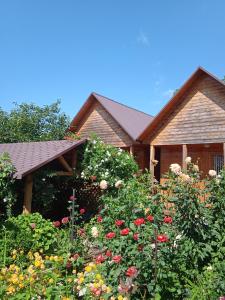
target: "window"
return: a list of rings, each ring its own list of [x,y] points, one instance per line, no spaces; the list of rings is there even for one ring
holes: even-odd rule
[[[219,173],[223,168],[224,166],[224,159],[223,155],[215,155],[213,158],[214,169],[217,173],[218,175]]]

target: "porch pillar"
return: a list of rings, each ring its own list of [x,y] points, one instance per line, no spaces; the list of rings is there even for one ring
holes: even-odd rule
[[[75,149],[72,155],[72,160],[71,165],[73,169],[76,167],[77,161],[77,150]]]
[[[225,143],[223,143],[223,150],[224,164],[224,169],[225,167]]]
[[[187,156],[187,146],[188,145],[184,144],[182,146],[182,168],[185,169],[187,168],[186,158]]]
[[[150,145],[150,171],[153,177],[154,177],[154,166],[153,162],[155,159],[155,147],[154,145]]]
[[[134,153],[134,148],[132,144],[130,147],[130,155],[132,155],[133,157]]]
[[[28,174],[25,178],[24,195],[23,212],[23,214],[27,214],[31,213],[32,194],[33,184],[33,176],[32,174]]]

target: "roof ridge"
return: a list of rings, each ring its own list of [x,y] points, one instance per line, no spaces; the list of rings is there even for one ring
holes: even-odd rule
[[[154,118],[155,117],[145,112],[140,110],[127,105],[119,102],[113,99],[107,97],[98,93],[94,92],[90,93],[93,95],[97,95],[98,96],[103,97],[108,100],[116,103],[120,105],[124,106],[128,108],[144,114],[150,117]]]

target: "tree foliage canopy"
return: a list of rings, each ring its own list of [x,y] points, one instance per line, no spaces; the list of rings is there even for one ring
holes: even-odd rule
[[[14,107],[9,113],[0,108],[0,143],[27,142],[34,141],[58,140],[63,138],[65,134],[65,131],[68,127],[70,122],[69,118],[65,113],[61,112],[60,105],[60,101],[56,101],[50,105],[46,105],[42,107],[32,103],[29,104],[25,103],[18,104],[14,102]]]

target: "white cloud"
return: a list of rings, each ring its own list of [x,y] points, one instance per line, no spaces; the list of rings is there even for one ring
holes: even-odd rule
[[[138,43],[148,47],[149,45],[150,47],[150,44],[148,36],[142,31],[140,31],[138,37],[137,36],[137,41]]]
[[[171,89],[167,89],[169,90],[163,92],[163,96],[168,97],[169,97],[169,98],[173,96],[175,90]]]

